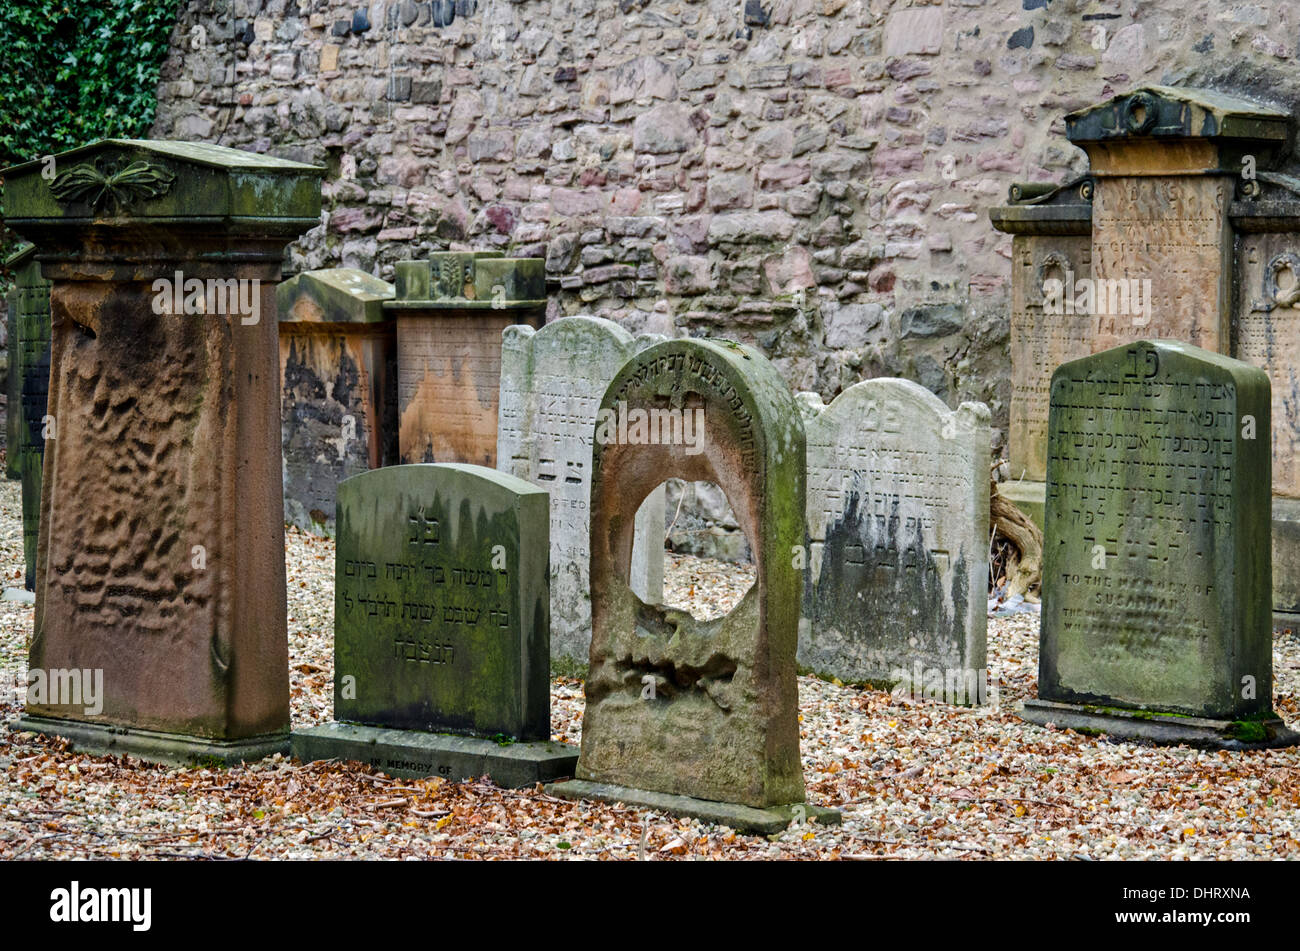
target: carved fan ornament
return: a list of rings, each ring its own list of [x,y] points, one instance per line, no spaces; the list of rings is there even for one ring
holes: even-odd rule
[[[175,174],[164,167],[139,159],[123,166],[122,161],[97,159],[94,165],[84,164],[59,172],[49,186],[56,199],[65,202],[85,202],[95,211],[106,210],[112,215],[134,201],[151,199],[164,195],[175,181]]]

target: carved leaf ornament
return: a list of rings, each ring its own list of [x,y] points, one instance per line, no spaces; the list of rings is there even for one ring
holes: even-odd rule
[[[139,159],[123,166],[119,162],[99,160],[94,165],[84,164],[59,172],[50,185],[51,192],[62,202],[80,201],[90,205],[93,210],[117,213],[124,206],[136,201],[155,198],[167,193],[175,178],[175,174],[166,168]]]

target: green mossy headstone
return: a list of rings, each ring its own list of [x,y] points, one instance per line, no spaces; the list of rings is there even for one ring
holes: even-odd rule
[[[460,464],[419,464],[389,467],[354,476],[340,484],[337,510],[335,719],[376,726],[492,737],[498,734],[524,741],[549,739],[549,510],[547,493],[515,477],[482,467]]]
[[[1186,344],[1161,340],[1127,344],[1061,366],[1051,378],[1039,695],[1042,701],[1236,721],[1268,713],[1272,698],[1270,518],[1270,392],[1266,373],[1236,360]]]

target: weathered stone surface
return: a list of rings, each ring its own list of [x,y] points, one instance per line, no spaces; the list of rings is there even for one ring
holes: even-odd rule
[[[42,277],[33,246],[28,245],[10,257],[7,264],[15,274],[15,287],[8,297],[7,316],[9,327],[8,338],[7,465],[9,476],[22,481],[22,516],[26,590],[34,590],[40,511],[41,483],[43,465],[50,364],[50,283]]]
[[[335,720],[385,727],[492,737],[498,733],[524,741],[549,740],[549,602],[547,572],[549,540],[547,492],[509,475],[469,464],[397,465],[354,476],[339,486],[335,606]]]
[[[493,467],[496,463],[497,424],[502,333],[507,326],[526,323],[539,327],[545,317],[545,261],[540,258],[504,258],[497,252],[435,253],[426,260],[400,262],[396,272],[396,299],[384,304],[397,318],[399,446],[401,462],[461,462]]]
[[[281,418],[285,520],[303,529],[333,534],[337,483],[360,472],[397,463],[396,339],[395,322],[381,305],[394,297],[393,286],[367,273],[348,268],[303,272],[277,287],[282,395]]]
[[[1056,729],[1069,729],[1084,733],[1106,733],[1119,738],[1233,751],[1282,748],[1300,744],[1300,734],[1289,729],[1280,717],[1240,720],[1215,719],[1182,715],[1161,715],[1148,712],[1062,703],[1030,698],[1023,703],[1022,717],[1027,721]]]
[[[321,169],[220,147],[184,143],[108,140],[56,155],[54,180],[46,181],[39,161],[4,171],[6,223],[36,244],[45,274],[53,281],[49,413],[57,423],[57,437],[47,441],[36,579],[36,616],[28,668],[102,671],[102,705],[28,701],[30,715],[235,744],[287,748],[289,719],[282,491],[280,481],[275,301],[284,244],[319,221]],[[207,284],[206,295],[174,284]]]
[[[592,496],[592,645],[577,779],[762,808],[801,801],[804,793],[799,751],[795,657],[802,579],[790,555],[803,538],[805,459],[803,429],[790,394],[774,367],[755,351],[739,345],[701,340],[674,340],[642,350],[621,369],[602,398],[603,417],[596,434]],[[753,550],[758,579],[730,615],[705,623],[680,610],[645,604],[628,587],[636,511],[642,499],[667,477],[713,482],[725,489]],[[654,409],[693,425],[692,436],[644,443],[645,412]]]
[[[1051,393],[1039,693],[1042,700],[1232,720],[1266,715],[1272,704],[1269,520],[1269,396],[1267,375],[1238,361],[1175,341],[1142,341],[1068,363],[1054,373]]]
[[[953,412],[929,391],[911,381],[883,378],[856,383],[825,407],[814,393],[799,394],[807,439],[807,526],[809,543],[798,660],[815,672],[848,681],[896,684],[907,680],[919,694],[938,674],[939,684],[961,684],[960,696],[945,687],[940,699],[958,703],[979,703],[984,695],[966,696],[967,679],[984,684],[987,621],[990,413],[983,404],[966,403]]]
[[[840,825],[842,817],[838,810],[801,803],[785,804],[763,809],[735,803],[711,801],[685,796],[580,780],[547,785],[546,793],[574,801],[582,799],[624,804],[631,807],[693,818],[726,826],[743,833],[759,835],[775,835],[790,827],[811,824],[825,826]]]
[[[1300,334],[1296,334],[1300,310],[1300,213],[1292,219],[1293,231],[1277,233],[1250,233],[1242,235],[1237,261],[1240,285],[1235,314],[1236,357],[1268,372],[1272,397],[1273,493],[1286,498],[1300,499],[1300,389]]]
[[[591,638],[590,538],[590,504],[594,434],[600,402],[617,371],[638,351],[665,338],[646,334],[635,338],[612,321],[578,315],[556,320],[537,331],[527,326],[511,326],[503,333],[497,454],[498,468],[547,490],[550,497],[550,537],[551,653],[555,660],[586,666]],[[631,588],[638,597],[653,604],[661,601],[663,578],[664,492],[662,486],[649,494],[638,512],[631,566]]]
[[[572,775],[578,756],[576,747],[549,741],[505,743],[494,739],[367,726],[356,724],[334,722],[292,733],[292,754],[304,762],[323,759],[343,759],[362,762],[391,776],[407,778],[436,776],[455,782],[476,780],[487,774],[497,786],[508,788],[526,787]]]
[[[1219,352],[1228,352],[1234,258],[1227,210],[1246,153],[1263,162],[1286,138],[1287,113],[1251,101],[1207,91],[1154,86],[1134,91],[1066,116],[1068,138],[1087,152],[1096,184],[1092,220],[1092,302],[1088,312],[1095,314],[1094,353],[1137,339],[1171,338]],[[1141,292],[1141,306],[1134,303],[1135,291]]]

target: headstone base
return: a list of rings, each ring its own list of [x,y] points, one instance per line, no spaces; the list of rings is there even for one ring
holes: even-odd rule
[[[663,793],[610,784],[576,780],[545,786],[546,792],[557,797],[572,800],[585,799],[626,805],[724,825],[743,833],[767,835],[779,833],[800,819],[825,826],[840,825],[842,815],[838,810],[801,803],[770,807],[763,809],[740,804],[709,801],[686,796]]]
[[[1046,494],[1046,482],[1022,481],[1009,481],[997,484],[998,495],[1012,503],[1029,517],[1039,529],[1043,531]]]
[[[517,788],[573,776],[578,758],[578,747],[548,741],[501,744],[490,739],[335,722],[292,733],[292,754],[304,762],[326,759],[344,759],[365,763],[391,776],[407,778],[438,776],[455,781],[489,776],[497,785],[506,788]]]
[[[1300,733],[1290,730],[1280,718],[1232,721],[1124,710],[1115,708],[1055,702],[1034,699],[1024,701],[1021,718],[1042,727],[1049,724],[1083,733],[1104,733],[1117,738],[1150,741],[1159,744],[1181,744],[1204,748],[1231,750],[1248,750],[1278,748],[1300,745]]]
[[[1274,497],[1272,501],[1272,545],[1273,609],[1276,623],[1300,631],[1300,499]]]
[[[74,751],[98,755],[131,755],[149,762],[175,766],[206,765],[230,766],[258,760],[279,753],[289,754],[289,735],[285,733],[270,734],[230,741],[69,720],[23,715],[10,723],[13,732],[33,732],[66,738]]]

